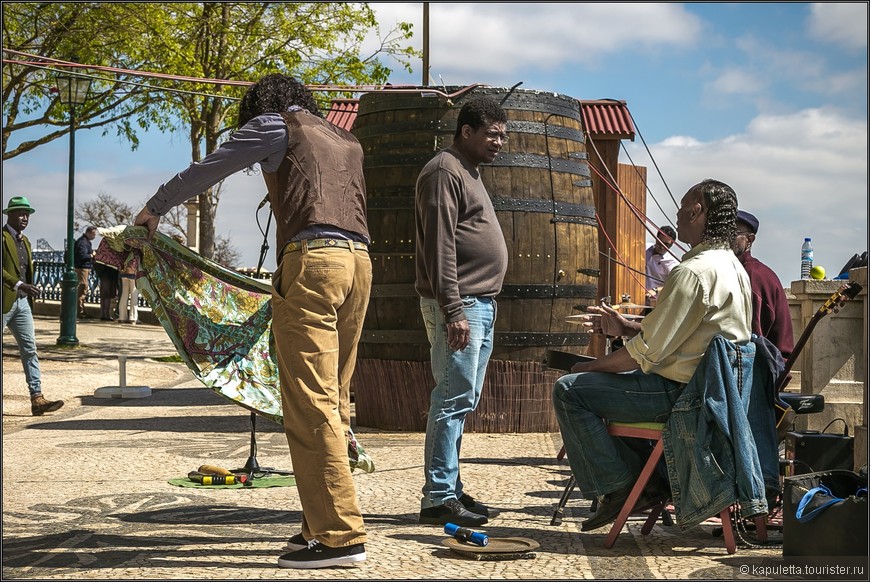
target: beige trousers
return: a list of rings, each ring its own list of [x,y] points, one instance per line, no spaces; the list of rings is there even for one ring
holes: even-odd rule
[[[90,269],[74,268],[77,276],[77,299],[78,309],[77,313],[81,314],[85,312],[85,298],[88,290]]]
[[[349,464],[346,431],[349,427],[350,383],[356,363],[357,349],[370,294],[372,270],[368,253],[357,249],[329,248],[309,249],[305,245],[300,251],[284,253],[273,279],[273,332],[281,385],[284,425],[303,511],[302,534],[307,539],[315,539],[329,547],[339,547],[366,542],[366,535]]]

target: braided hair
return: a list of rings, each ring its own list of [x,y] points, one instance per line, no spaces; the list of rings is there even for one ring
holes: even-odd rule
[[[293,77],[280,74],[271,74],[264,77],[255,84],[249,87],[241,101],[238,114],[237,127],[240,128],[253,118],[266,113],[282,113],[288,110],[293,105],[299,106],[317,116],[323,117],[312,93],[299,81]]]
[[[736,217],[738,202],[736,194],[732,188],[723,182],[711,179],[706,179],[693,187],[693,191],[703,200],[703,204],[706,209],[706,223],[702,238],[702,242],[725,244],[734,250],[737,229],[736,224]]]

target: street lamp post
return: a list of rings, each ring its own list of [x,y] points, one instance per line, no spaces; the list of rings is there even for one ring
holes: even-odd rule
[[[69,106],[69,137],[68,204],[66,250],[66,268],[62,278],[60,335],[57,340],[58,345],[76,346],[80,342],[76,336],[77,299],[77,278],[74,268],[74,187],[75,153],[75,106],[84,104],[91,84],[90,78],[72,75],[62,74],[56,77],[60,102]]]

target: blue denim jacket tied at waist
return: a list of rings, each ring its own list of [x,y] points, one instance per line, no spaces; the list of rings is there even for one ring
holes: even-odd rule
[[[739,502],[743,515],[749,517],[767,512],[764,483],[755,442],[747,417],[752,389],[752,376],[756,347],[752,342],[738,346],[717,335],[712,340],[694,375],[684,389],[674,406],[663,433],[664,452],[673,498],[676,520],[681,529],[688,529],[719,513],[735,501]]]

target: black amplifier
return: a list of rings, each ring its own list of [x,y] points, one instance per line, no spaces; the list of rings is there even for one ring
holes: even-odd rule
[[[854,438],[845,434],[834,434],[808,430],[802,431],[788,432],[785,439],[785,455],[792,469],[789,473],[793,475],[838,469],[852,471],[854,466]]]

